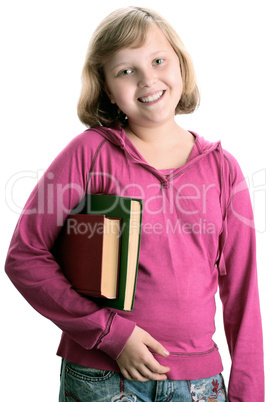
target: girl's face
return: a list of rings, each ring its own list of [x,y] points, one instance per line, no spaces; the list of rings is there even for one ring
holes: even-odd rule
[[[162,32],[158,27],[154,26],[149,29],[147,38],[144,44],[138,48],[132,47],[124,48],[116,52],[105,65],[104,69],[106,85],[105,89],[112,103],[116,103],[120,109],[128,118],[129,124],[145,127],[153,127],[174,120],[175,112],[176,107],[181,97],[183,87],[179,59],[172,47]]]

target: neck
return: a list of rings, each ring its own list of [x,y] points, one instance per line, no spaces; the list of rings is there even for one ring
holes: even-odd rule
[[[126,132],[127,136],[131,139],[135,139],[140,140],[147,144],[158,144],[158,143],[162,145],[169,142],[174,140],[178,135],[178,137],[185,131],[176,123],[174,118],[174,120],[158,126],[143,127],[129,122],[128,127],[127,125]]]

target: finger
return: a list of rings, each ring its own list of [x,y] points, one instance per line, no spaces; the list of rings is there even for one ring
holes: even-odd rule
[[[126,369],[122,369],[121,372],[124,378],[128,380],[133,380],[132,376],[130,374]]]
[[[147,365],[146,365],[150,372],[160,375],[164,375],[170,371],[170,367],[160,365],[156,360],[153,362],[149,361]]]
[[[150,379],[148,376],[144,376],[141,372],[141,371],[135,368],[133,368],[129,370],[129,375],[130,379],[135,380],[133,381],[146,382]],[[144,371],[143,369],[142,371]]]
[[[145,365],[152,373],[161,374],[165,374],[170,371],[170,367],[161,365],[155,358],[149,350],[148,352],[148,359],[145,360]]]
[[[142,366],[144,367],[141,367],[139,371],[140,371],[141,376],[142,376],[148,380],[163,381],[167,380],[167,376],[165,374],[159,373],[154,372],[150,370],[147,366]]]
[[[169,356],[170,352],[165,349],[163,345],[156,340],[150,335],[148,333],[148,337],[146,339],[146,343],[145,341],[146,346],[147,346],[152,349],[152,351],[160,355],[165,357]]]
[[[121,369],[121,372],[124,378],[130,381],[136,381],[145,382],[149,380],[149,378],[144,376],[139,370],[131,368],[132,369]]]

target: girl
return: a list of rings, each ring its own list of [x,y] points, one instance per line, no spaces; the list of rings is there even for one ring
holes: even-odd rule
[[[175,114],[192,113],[200,102],[191,59],[173,28],[155,11],[130,6],[112,13],[99,25],[90,43],[83,71],[83,85],[78,107],[79,118],[90,128],[70,142],[51,164],[29,198],[15,230],[6,261],[6,271],[13,283],[34,308],[51,320],[64,332],[57,353],[63,358],[59,401],[226,401],[226,392],[221,374],[223,369],[217,345],[213,341],[216,291],[218,283],[223,304],[225,329],[232,360],[232,366],[228,393],[230,401],[264,402],[262,336],[258,296],[253,218],[249,194],[240,168],[233,156],[221,148],[220,142],[210,143],[195,133],[182,128],[175,122]],[[143,217],[139,269],[134,310],[126,312],[103,307],[75,293],[50,251],[65,219],[86,193],[115,194],[143,199]]]

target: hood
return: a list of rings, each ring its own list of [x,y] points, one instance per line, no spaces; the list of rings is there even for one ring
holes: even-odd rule
[[[194,164],[198,162],[209,153],[215,150],[222,152],[221,144],[220,141],[216,142],[210,142],[201,137],[196,133],[192,131],[188,131],[195,137],[195,143],[188,160],[186,164],[182,167],[169,170],[170,174],[168,174],[166,178],[160,171],[149,165],[147,161],[145,160],[132,143],[127,136],[124,130],[121,126],[107,127],[94,127],[90,130],[97,132],[113,144],[123,149],[126,155],[133,163],[137,163],[143,165],[147,170],[152,171],[153,174],[158,177],[164,187],[167,187],[169,183],[181,174],[182,174],[191,168]]]
[[[220,275],[227,275],[226,267],[223,252],[227,238],[227,197],[225,171],[225,167],[226,159],[222,150],[221,141],[214,142],[210,142],[201,137],[196,133],[192,131],[188,131],[195,136],[195,143],[187,162],[184,166],[175,169],[169,170],[169,174],[165,177],[161,172],[148,164],[129,139],[121,126],[108,127],[110,128],[100,126],[95,128],[90,129],[97,132],[113,144],[123,149],[126,155],[131,161],[133,163],[137,163],[142,165],[160,180],[162,188],[168,188],[171,182],[179,176],[183,174],[191,168],[208,154],[215,151],[219,153],[219,168],[220,192],[220,202],[222,218],[222,226],[219,238],[219,248],[217,258],[217,265]]]
[[[107,139],[112,143],[119,146],[123,149],[132,147],[136,151],[131,142],[127,136],[124,129],[121,126],[117,125],[116,126],[106,127],[100,126],[89,129],[89,130],[97,132]],[[193,131],[189,130],[189,132],[193,134],[196,139],[197,146],[201,153],[205,153],[210,150],[216,147],[220,142],[220,141],[214,143],[206,140]],[[138,155],[137,151],[134,153]]]

